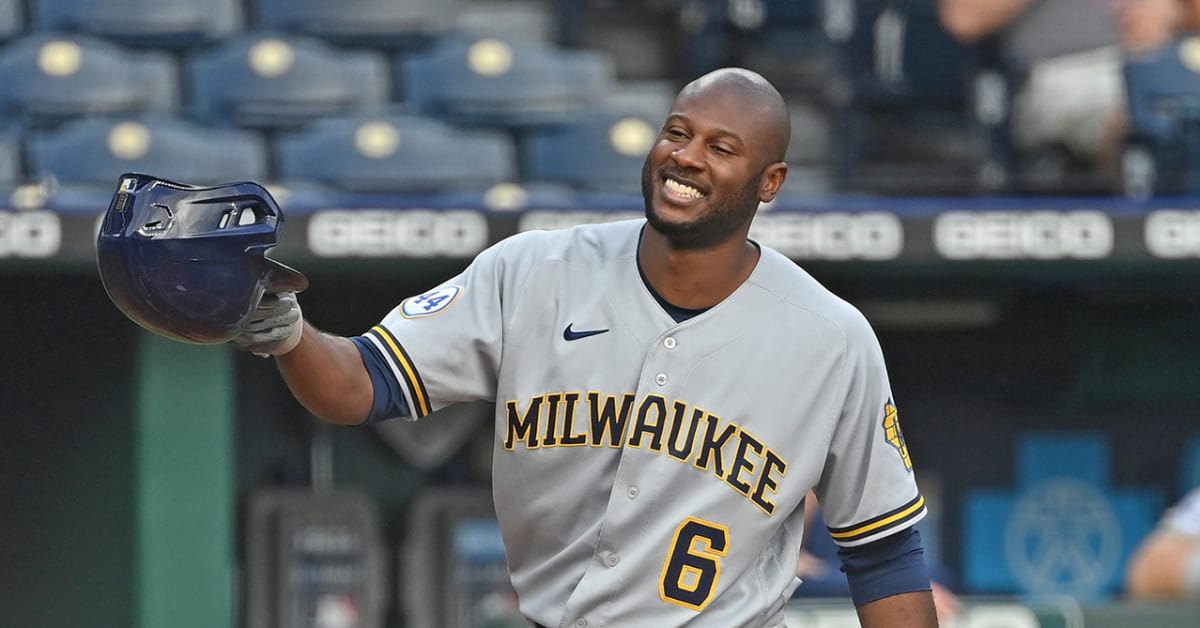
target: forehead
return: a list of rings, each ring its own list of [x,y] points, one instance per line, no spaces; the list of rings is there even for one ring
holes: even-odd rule
[[[735,86],[719,83],[681,92],[674,102],[670,114],[671,118],[685,120],[698,131],[706,131],[734,135],[749,143],[766,141],[775,131],[772,127],[772,117],[770,108],[763,95]]]

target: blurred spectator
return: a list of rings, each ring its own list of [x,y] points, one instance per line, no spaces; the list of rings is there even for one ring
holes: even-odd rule
[[[1200,598],[1200,487],[1196,487],[1172,508],[1167,509],[1157,527],[1136,549],[1130,560],[1126,577],[1126,588],[1130,596],[1136,599],[1165,598]]]
[[[1200,0],[939,0],[940,17],[949,34],[967,45],[993,44],[1001,63],[1016,79],[1011,106],[1011,139],[1017,152],[1022,155],[1060,148],[1085,170],[1113,174],[1125,124],[1125,97],[1122,76],[1122,49],[1143,50],[1158,47],[1176,34],[1200,27]]]
[[[793,598],[822,598],[849,597],[850,593],[846,577],[840,570],[840,561],[837,554],[838,548],[823,521],[818,500],[811,490],[805,500],[805,526],[797,570],[797,577],[803,581],[794,594]],[[948,571],[940,565],[929,565],[933,598],[939,621],[946,622],[957,614],[959,605],[958,595],[954,593]]]

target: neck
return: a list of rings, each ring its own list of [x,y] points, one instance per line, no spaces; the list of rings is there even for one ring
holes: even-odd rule
[[[759,248],[747,240],[746,233],[706,249],[677,249],[662,235],[647,224],[639,245],[638,259],[647,281],[669,303],[682,308],[697,309],[714,306],[732,294],[753,272],[760,255]]]

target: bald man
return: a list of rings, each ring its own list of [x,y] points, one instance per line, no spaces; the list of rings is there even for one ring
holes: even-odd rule
[[[646,219],[514,235],[481,252],[460,275],[404,300],[363,335],[343,339],[305,323],[293,294],[278,295],[263,306],[263,323],[233,342],[240,348],[275,357],[291,391],[315,416],[351,426],[397,417],[418,420],[451,403],[484,399],[494,402],[493,493],[512,583],[524,616],[535,626],[643,626],[784,627],[784,607],[800,582],[796,575],[804,522],[804,499],[810,488],[820,498],[831,537],[838,543],[861,621],[867,628],[937,625],[920,538],[911,526],[925,515],[878,343],[864,317],[780,253],[747,238],[758,204],[774,200],[787,175],[788,114],[783,98],[764,78],[745,69],[728,68],[700,77],[680,91],[642,170]]]

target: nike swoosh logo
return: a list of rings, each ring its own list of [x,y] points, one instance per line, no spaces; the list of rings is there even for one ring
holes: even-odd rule
[[[572,329],[573,323],[564,328],[563,337],[565,341],[572,341],[609,332],[609,329],[590,330],[585,330],[577,331]]]

